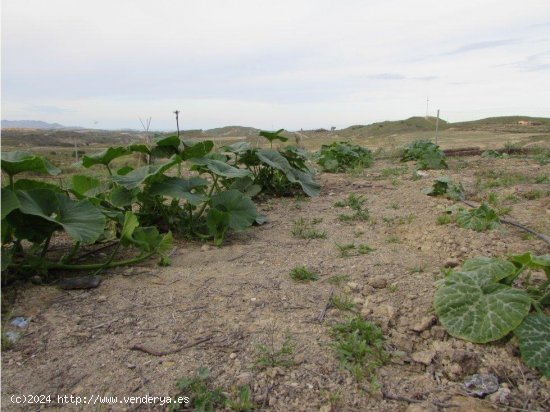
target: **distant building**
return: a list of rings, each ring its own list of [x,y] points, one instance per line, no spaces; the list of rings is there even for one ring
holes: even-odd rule
[[[518,124],[518,125],[522,126],[526,126],[530,125],[530,122],[525,120],[521,120],[517,122]]]

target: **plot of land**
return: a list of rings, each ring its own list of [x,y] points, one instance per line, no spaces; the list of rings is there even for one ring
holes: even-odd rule
[[[477,256],[501,256],[528,251],[538,254],[548,253],[547,244],[509,226],[483,233],[436,223],[437,216],[454,202],[426,196],[420,190],[431,185],[433,178],[446,174],[463,183],[469,199],[478,203],[494,192],[493,201],[499,208],[508,208],[508,218],[543,233],[550,234],[550,165],[542,165],[529,158],[487,159],[475,157],[450,159],[450,171],[428,171],[424,177],[413,176],[413,165],[382,160],[359,175],[319,174],[322,191],[318,198],[268,199],[258,206],[269,218],[268,223],[228,237],[221,248],[178,240],[170,267],[160,268],[154,262],[106,273],[100,287],[85,291],[63,291],[53,286],[29,286],[19,289],[12,303],[11,314],[32,318],[15,347],[3,353],[2,402],[6,410],[36,410],[10,403],[11,394],[175,396],[177,379],[193,376],[200,366],[212,369],[212,384],[235,398],[239,384],[250,386],[253,403],[263,410],[284,411],[365,411],[436,410],[447,407],[466,411],[499,409],[508,406],[532,410],[550,409],[550,383],[520,361],[515,340],[503,340],[491,345],[476,345],[450,337],[433,315],[434,282],[441,277],[440,268]],[[341,368],[333,346],[331,326],[356,312],[380,325],[391,360],[374,375],[357,382],[350,372]],[[498,392],[482,400],[465,395],[463,379],[475,373],[495,374],[501,384]],[[352,193],[365,196],[370,218],[366,221],[347,221],[339,216],[352,211],[334,205]],[[288,354],[289,364],[261,367],[262,355],[278,356],[285,341],[292,347]],[[303,239],[292,234],[295,223],[300,218],[324,236]],[[304,266],[319,275],[315,282],[297,282],[288,275],[296,266]],[[97,410],[144,410],[148,405],[116,405],[95,406]],[[347,304],[329,306],[321,322],[319,318],[331,294]]]

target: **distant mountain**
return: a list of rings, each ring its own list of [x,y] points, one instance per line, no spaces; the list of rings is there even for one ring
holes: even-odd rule
[[[41,129],[65,129],[66,127],[58,123],[49,123],[41,121],[35,120],[1,120],[1,129],[14,128],[18,128]]]

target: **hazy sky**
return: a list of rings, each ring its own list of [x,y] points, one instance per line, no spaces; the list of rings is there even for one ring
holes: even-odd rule
[[[237,125],[290,129],[344,126],[425,115],[428,95],[430,116],[439,108],[443,118],[453,121],[468,120],[497,115],[519,114],[550,117],[550,0],[466,0],[462,1],[426,0],[256,1],[226,0],[2,0],[2,119],[33,119],[87,127],[110,128],[141,128],[138,118],[152,117],[152,129],[175,129],[173,110],[180,109],[182,129]]]

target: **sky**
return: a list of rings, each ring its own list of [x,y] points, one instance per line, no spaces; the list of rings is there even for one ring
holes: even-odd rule
[[[2,0],[1,119],[57,122],[65,125],[107,129],[141,128],[140,119],[151,118],[151,130],[175,129],[174,110],[179,110],[181,129],[205,129],[230,125],[252,126],[265,129],[338,128],[381,121],[437,114],[450,122],[513,114],[550,117],[550,0],[465,0],[461,1],[403,0],[279,0],[275,1],[253,0]]]

